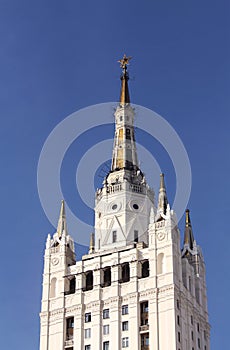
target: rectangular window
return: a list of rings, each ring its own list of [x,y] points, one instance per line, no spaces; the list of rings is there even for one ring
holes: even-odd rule
[[[180,318],[178,314],[177,316],[177,321],[178,327],[180,324]]]
[[[200,343],[200,338],[198,338],[198,347],[200,350],[201,341]]]
[[[198,322],[197,325],[197,331],[200,332],[200,326]]]
[[[123,323],[122,321],[122,331],[128,331],[128,321],[124,321]]]
[[[103,319],[108,319],[109,317],[109,309],[104,309],[103,312]]]
[[[122,315],[124,315],[128,314],[128,305],[122,305]]]
[[[145,333],[141,335],[141,346],[144,347],[149,346],[149,334],[147,333]]]
[[[178,332],[178,342],[182,341],[181,340],[180,332]]]
[[[109,341],[105,341],[107,342],[103,342],[103,350],[109,350]]]
[[[70,317],[66,319],[66,340],[70,340],[73,339],[74,323],[74,317]]]
[[[117,242],[117,231],[112,231],[112,241],[113,243]]]
[[[85,329],[85,338],[88,339],[86,338],[91,338],[91,328],[87,328],[89,329]]]
[[[191,336],[192,342],[194,339],[194,334],[192,330],[191,332]]]
[[[191,323],[193,326],[193,316],[191,314]]]
[[[103,328],[103,335],[108,335],[109,333],[109,325],[104,325]]]
[[[134,242],[138,242],[138,230],[134,230]]]
[[[129,347],[129,338],[128,337],[124,337],[123,339],[122,337],[122,348],[126,348]]]
[[[85,350],[91,350],[91,345],[85,345]]]
[[[91,312],[89,313],[85,313],[85,323],[91,322]]]

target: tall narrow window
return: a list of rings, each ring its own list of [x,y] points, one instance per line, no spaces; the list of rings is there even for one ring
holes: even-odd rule
[[[108,335],[109,333],[109,325],[104,325],[103,328],[103,335]]]
[[[66,340],[70,340],[73,339],[74,322],[74,317],[70,317],[66,319]]]
[[[52,278],[50,288],[50,296],[51,298],[56,296],[57,281],[57,280],[56,278]]]
[[[105,341],[104,343],[103,341],[103,350],[109,350],[109,341]]]
[[[107,267],[103,269],[103,276],[102,287],[106,287],[111,285],[111,267]]]
[[[88,291],[93,289],[93,271],[89,271],[85,272],[85,288],[84,286],[83,291]]]
[[[71,294],[75,293],[75,289],[76,285],[75,281],[75,277],[74,277],[70,280],[69,287],[69,293]]]
[[[126,128],[126,139],[129,140],[131,139],[131,133],[129,128]]]
[[[86,330],[85,328],[85,337],[86,339],[91,338],[91,328],[87,328]]]
[[[124,321],[123,323],[122,321],[122,331],[128,331],[128,321]]]
[[[162,274],[164,269],[163,262],[164,264],[164,255],[165,254],[162,253],[158,254],[157,259],[157,274]]]
[[[128,282],[130,279],[130,272],[129,263],[127,262],[128,263],[123,263],[121,266],[121,278],[120,282],[122,283],[124,282]]]
[[[149,277],[149,262],[147,259],[145,262],[144,260],[141,264],[141,277],[144,278]]]
[[[145,326],[148,325],[149,321],[148,322],[149,316],[149,310],[148,301],[147,301],[140,303],[140,316],[141,326]]]
[[[103,319],[108,319],[109,317],[109,309],[104,309],[103,312]]]
[[[117,231],[112,231],[112,241],[113,243],[117,242]]]
[[[91,322],[91,312],[87,313],[85,313],[85,323]]]
[[[134,242],[138,242],[138,230],[134,230]]]
[[[129,338],[128,337],[124,337],[123,339],[122,337],[122,348],[126,348],[129,347]]]

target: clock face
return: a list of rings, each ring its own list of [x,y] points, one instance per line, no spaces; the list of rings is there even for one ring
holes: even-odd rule
[[[160,240],[160,241],[164,239],[165,237],[165,233],[163,232],[159,232],[157,236],[158,240]]]
[[[53,258],[52,261],[52,263],[54,266],[58,264],[59,263],[59,259],[57,258]]]

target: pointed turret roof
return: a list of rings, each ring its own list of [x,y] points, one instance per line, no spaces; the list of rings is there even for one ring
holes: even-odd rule
[[[67,234],[67,227],[66,220],[65,205],[65,201],[63,200],[62,199],[60,213],[58,222],[57,231],[59,239],[64,234],[62,233]]]
[[[192,250],[193,250],[194,242],[194,238],[192,228],[190,217],[190,212],[188,208],[186,211],[185,223],[184,240],[184,247],[187,246]]]
[[[165,216],[166,212],[168,203],[165,184],[164,178],[164,174],[162,172],[160,175],[160,184],[158,200],[158,211],[157,209],[158,214],[159,214],[163,213]]]

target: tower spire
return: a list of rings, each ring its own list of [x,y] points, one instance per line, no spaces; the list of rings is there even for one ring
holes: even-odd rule
[[[122,68],[121,81],[121,85],[120,100],[120,104],[122,105],[129,104],[130,102],[129,90],[128,85],[129,75],[127,69],[127,65],[128,65],[131,58],[132,58],[131,56],[127,57],[125,53],[123,57],[123,58],[118,61],[119,63],[120,61],[120,67]]]
[[[166,189],[164,179],[164,175],[162,172],[160,175],[160,186],[158,200],[158,213],[159,215],[163,213],[165,215],[166,213],[168,201],[167,198]]]
[[[65,206],[65,202],[63,199],[61,202],[61,206],[59,218],[58,222],[57,231],[59,239],[61,237],[63,233],[67,234],[67,228],[66,219]]]
[[[193,248],[194,242],[194,238],[192,228],[190,217],[190,212],[188,208],[186,211],[185,219],[185,223],[184,240],[184,247],[187,246],[192,250]]]

